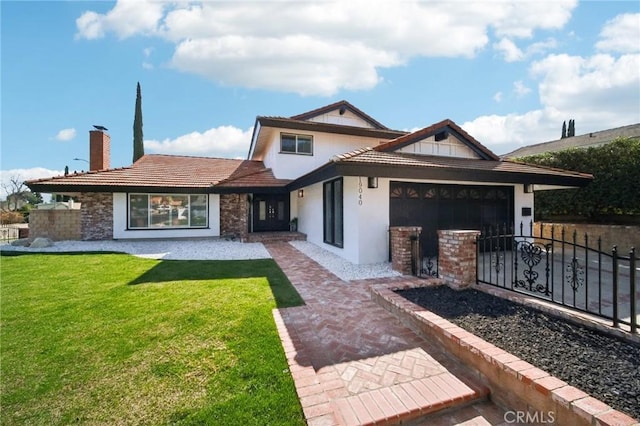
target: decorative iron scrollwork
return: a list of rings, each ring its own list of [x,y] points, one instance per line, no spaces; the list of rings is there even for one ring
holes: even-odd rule
[[[566,266],[566,274],[565,276],[567,284],[569,284],[575,293],[584,283],[584,269],[579,263],[577,258],[573,257],[572,261]]]
[[[538,292],[548,294],[548,289],[546,285],[538,282],[539,273],[533,269],[541,262],[544,246],[539,245],[526,241],[518,242],[521,260],[525,263],[528,268],[523,270],[522,273],[525,279],[514,279],[514,287],[518,287],[526,289],[529,291]],[[516,272],[517,270],[517,257],[516,259]]]
[[[437,277],[438,274],[437,269],[437,257],[434,258],[430,257],[424,257],[422,260],[422,267],[420,272],[422,276],[432,276]],[[433,262],[435,258],[435,263]]]

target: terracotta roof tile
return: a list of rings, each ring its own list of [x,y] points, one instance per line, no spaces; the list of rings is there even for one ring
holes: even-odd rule
[[[342,156],[335,157],[335,162],[373,164],[425,168],[443,168],[463,170],[478,170],[496,172],[562,176],[591,179],[592,175],[578,172],[531,165],[512,161],[489,160],[458,158],[454,157],[432,156],[393,152],[379,152],[374,148],[359,152],[355,151]]]
[[[101,189],[107,191],[118,187],[127,188],[167,188],[206,189],[228,178],[242,166],[256,170],[264,169],[263,162],[230,159],[165,155],[145,155],[131,166],[94,172],[75,173],[64,176],[27,181],[27,185],[34,191],[45,192],[54,190],[60,192],[78,190],[84,188]]]

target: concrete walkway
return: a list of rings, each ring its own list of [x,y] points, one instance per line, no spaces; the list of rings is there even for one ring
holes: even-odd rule
[[[470,380],[471,373],[432,343],[419,337],[371,299],[369,291],[370,281],[344,282],[286,242],[266,244],[267,249],[305,301],[305,306],[276,310],[274,316],[305,416],[309,425],[351,425],[404,423],[438,425],[504,425],[504,411],[487,401],[488,389]],[[411,278],[386,278],[391,286],[397,285]]]

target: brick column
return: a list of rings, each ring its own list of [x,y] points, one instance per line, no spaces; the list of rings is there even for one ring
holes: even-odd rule
[[[467,287],[476,282],[476,259],[477,255],[476,246],[476,239],[481,231],[457,230],[438,230],[439,244],[439,263],[438,267],[439,277],[445,281],[449,286],[455,289],[462,289]]]
[[[390,227],[392,269],[405,275],[412,275],[412,238],[419,238],[422,228],[418,226],[413,226],[409,227]]]

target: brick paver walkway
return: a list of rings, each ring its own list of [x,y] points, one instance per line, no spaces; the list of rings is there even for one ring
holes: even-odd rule
[[[272,243],[265,246],[305,301],[305,306],[276,310],[274,314],[285,352],[308,425],[340,425],[391,424],[416,419],[443,409],[460,406],[465,407],[430,418],[428,424],[451,425],[455,424],[494,425],[503,423],[503,411],[485,400],[488,390],[470,380],[466,370],[433,344],[419,337],[401,323],[392,315],[371,300],[368,281],[344,282],[287,243]],[[389,284],[400,283],[408,278],[389,278]]]

